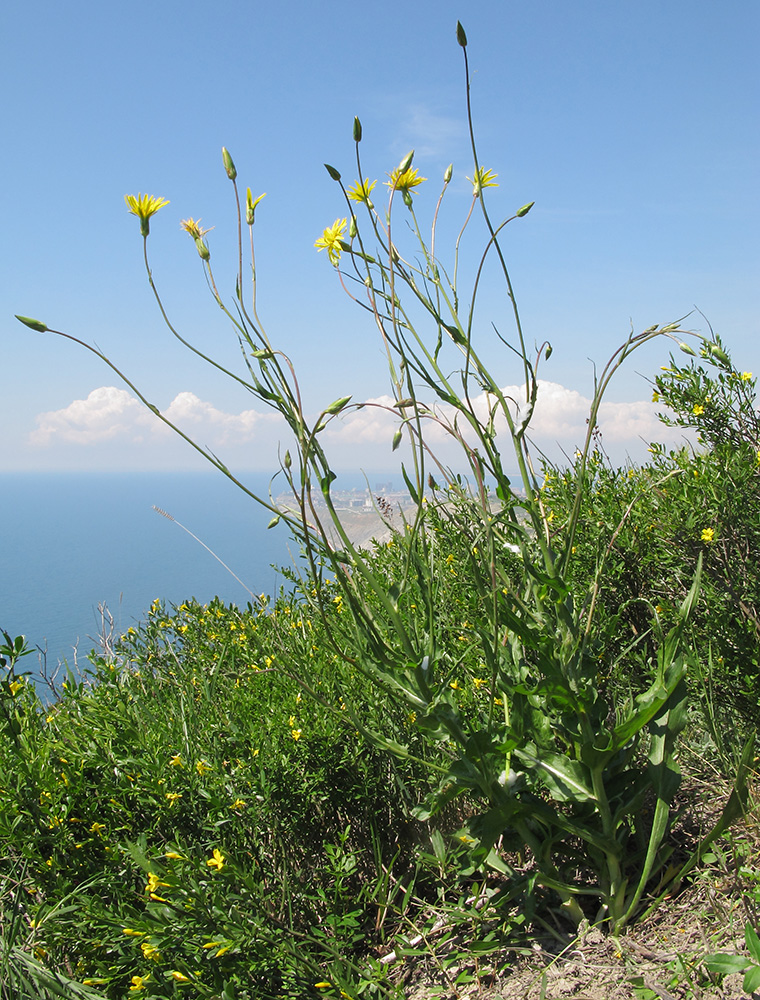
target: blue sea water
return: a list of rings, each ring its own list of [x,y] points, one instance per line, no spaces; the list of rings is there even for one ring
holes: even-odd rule
[[[97,605],[106,603],[119,634],[144,616],[155,597],[176,604],[193,597],[204,603],[216,596],[244,607],[251,595],[196,541],[177,525],[154,512],[153,505],[164,509],[215,552],[254,594],[276,592],[284,581],[272,566],[292,565],[295,552],[282,525],[267,531],[270,514],[245,496],[223,477],[200,473],[74,474],[25,473],[0,475],[0,627],[13,636],[24,634],[30,644],[46,650],[48,669],[60,662],[83,665],[90,650],[96,647],[102,624]],[[268,492],[268,477],[253,475],[245,484]],[[38,660],[31,656],[23,660],[24,668],[37,672]]]

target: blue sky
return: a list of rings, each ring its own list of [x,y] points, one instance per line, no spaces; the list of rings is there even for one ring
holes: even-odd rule
[[[6,97],[0,330],[3,364],[0,458],[3,469],[195,468],[200,461],[133,403],[110,371],[70,342],[22,328],[12,314],[28,314],[101,347],[149,396],[236,468],[275,469],[280,427],[248,411],[265,411],[182,351],[161,322],[145,279],[138,222],[125,211],[124,194],[146,192],[171,199],[152,223],[149,247],[154,276],[177,327],[198,346],[236,365],[236,343],[205,287],[199,259],[178,221],[191,215],[214,229],[209,237],[220,290],[234,290],[234,200],[220,160],[222,144],[232,151],[243,187],[267,193],[255,219],[260,306],[272,338],[294,359],[308,407],[317,410],[343,394],[376,399],[389,389],[373,325],[343,294],[328,261],[312,247],[321,230],[346,211],[322,164],[330,161],[353,181],[352,120],[362,118],[365,172],[380,179],[413,147],[421,174],[431,179],[415,198],[419,218],[430,218],[447,163],[455,164],[444,233],[468,212],[471,193],[462,60],[454,32],[459,17],[468,32],[474,114],[482,163],[499,173],[499,187],[488,192],[491,214],[504,218],[529,200],[537,204],[504,240],[529,342],[553,341],[539,439],[571,447],[581,432],[594,361],[601,365],[630,330],[671,322],[698,306],[744,369],[760,373],[758,250],[759,65],[760,7],[754,0],[717,4],[692,0],[539,0],[519,2],[332,4],[169,0],[115,4],[29,0],[0,13],[0,77]],[[646,381],[668,357],[661,344],[635,360],[612,388],[605,432],[613,456],[637,455],[656,432]],[[388,427],[364,421],[346,424],[329,442],[336,467],[393,468]],[[506,352],[491,352],[492,364],[503,386],[516,384],[520,373]],[[481,329],[504,316],[504,298],[496,287],[485,295]],[[474,226],[464,252],[476,255],[483,231]],[[688,322],[706,332],[707,322],[697,314]]]

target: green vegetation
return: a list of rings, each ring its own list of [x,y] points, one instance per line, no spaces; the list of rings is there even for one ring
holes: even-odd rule
[[[437,221],[453,171],[446,170],[428,241],[414,209],[421,178],[410,154],[389,174],[387,208],[376,209],[360,157],[362,125],[354,120],[357,179],[351,187],[328,165],[347,211],[316,242],[381,334],[394,396],[392,450],[404,443],[402,471],[412,506],[399,523],[380,505],[388,535],[366,550],[353,544],[332,498],[334,475],[320,435],[329,422],[359,405],[344,396],[309,418],[292,364],[266,331],[257,311],[253,230],[257,200],[248,192],[243,216],[232,157],[222,151],[241,229],[234,301],[228,305],[217,290],[206,233],[192,218],[183,224],[195,244],[211,293],[234,328],[246,369],[229,377],[284,417],[292,436],[279,470],[293,497],[284,509],[268,497],[252,497],[286,523],[303,554],[290,591],[242,610],[220,604],[153,605],[149,617],[83,678],[69,677],[49,709],[18,669],[25,643],[4,635],[0,811],[3,953],[0,963],[6,995],[139,997],[258,998],[393,996],[401,992],[395,958],[431,956],[451,990],[478,971],[450,973],[454,943],[464,927],[467,954],[479,961],[538,926],[597,927],[618,936],[690,872],[746,808],[758,689],[756,576],[749,564],[758,531],[758,447],[753,376],[735,370],[722,343],[668,324],[630,335],[599,374],[585,439],[570,467],[535,469],[528,435],[550,344],[528,351],[501,240],[505,225],[526,218],[530,203],[495,225],[485,202],[497,176],[480,162],[472,129],[472,203],[448,260],[436,248]],[[639,346],[664,337],[692,358],[684,367],[672,360],[654,382],[672,420],[698,430],[698,450],[654,451],[645,468],[611,469],[599,448],[596,414],[611,378]],[[705,829],[677,856],[671,834],[680,811],[682,733],[715,747],[735,790]],[[512,400],[482,358],[478,293],[485,276],[501,282],[515,331],[510,350],[524,378],[524,398]],[[167,201],[143,195],[126,199],[140,223],[149,282],[171,333],[200,355],[171,324],[154,283],[147,250],[151,220]],[[469,290],[459,288],[460,249],[466,228],[479,216],[486,231]],[[451,470],[435,455],[433,428],[460,446],[461,467]],[[253,296],[243,299],[243,217],[250,234]],[[244,488],[220,460],[189,440],[222,473]],[[31,329],[76,338],[24,317]],[[467,71],[466,36],[457,26]]]

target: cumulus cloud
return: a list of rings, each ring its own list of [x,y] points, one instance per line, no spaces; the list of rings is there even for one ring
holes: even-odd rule
[[[39,447],[48,447],[57,442],[86,446],[99,444],[122,437],[134,443],[143,443],[170,435],[173,431],[127,391],[111,385],[94,389],[85,399],[75,400],[65,408],[37,415],[37,428],[30,434],[30,444]],[[222,411],[190,392],[180,392],[163,412],[170,421],[205,445],[216,447],[228,444],[246,444],[264,430],[282,422],[277,415],[248,410],[235,414]]]
[[[29,441],[39,450],[66,444],[81,454],[89,449],[94,454],[105,447],[126,453],[131,446],[147,457],[164,455],[169,466],[177,460],[169,449],[170,429],[126,390],[106,385],[60,410],[40,414]],[[180,392],[164,410],[164,415],[202,447],[239,461],[272,464],[280,438],[287,447],[290,432],[280,415],[248,409],[237,413],[227,412],[189,392]],[[393,461],[390,444],[400,419],[391,396],[384,395],[369,400],[360,408],[348,408],[338,418],[331,420],[323,433],[328,452],[337,467],[379,468]],[[536,408],[530,427],[530,438],[538,449],[555,460],[584,443],[591,400],[580,393],[554,382],[540,381]],[[655,406],[648,401],[604,402],[598,418],[605,446],[615,461],[644,457],[646,444],[654,440],[671,443],[676,437],[657,420]],[[425,421],[425,439],[442,461],[457,462],[457,448],[446,429],[456,416],[452,408],[436,404],[435,419]],[[525,400],[524,386],[512,385],[502,389],[519,419],[518,401]],[[477,416],[484,421],[488,411],[488,398],[482,394],[472,399]],[[496,423],[497,434],[505,435],[504,419]],[[255,445],[239,452],[234,449]]]

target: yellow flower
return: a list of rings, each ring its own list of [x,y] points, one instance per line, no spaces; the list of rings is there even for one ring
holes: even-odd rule
[[[214,849],[212,858],[208,859],[206,863],[208,867],[213,868],[220,872],[224,866],[225,858],[218,849]]]
[[[477,197],[483,188],[499,186],[495,179],[498,175],[491,170],[480,166],[472,179],[474,196]],[[469,176],[467,179],[470,180]]]
[[[163,207],[169,204],[168,200],[158,197],[147,195],[138,194],[138,196],[130,195],[125,195],[125,201],[128,207],[130,213],[138,217],[140,221],[141,234],[146,238],[149,234],[149,219]]]
[[[741,375],[741,380],[745,382],[751,381],[753,377],[753,376],[752,372],[743,372]]]
[[[295,728],[296,723],[296,719],[294,715],[290,715],[288,723],[290,728]]]
[[[294,740],[297,741],[299,740],[302,734],[302,729],[291,729],[291,735]]]
[[[183,763],[179,754],[174,754],[171,758],[169,762],[169,766],[176,767],[183,767]]]
[[[165,858],[172,860],[184,860],[180,854],[173,851],[169,851],[164,854]]]
[[[17,680],[10,683],[9,687],[12,695],[14,698],[17,693],[23,686],[23,681]]]
[[[332,226],[324,229],[322,236],[315,241],[314,246],[320,251],[327,248],[329,258],[332,264],[336,266],[339,264],[342,249],[340,245],[342,235],[346,228],[347,222],[347,218],[336,219]]]
[[[693,414],[698,416],[704,413],[704,406],[700,404],[695,404],[693,407]]]
[[[182,793],[170,792],[165,794],[166,798],[172,806],[176,803],[175,802],[182,798]]]
[[[709,543],[713,541],[714,537],[714,528],[704,528],[701,533],[701,540],[704,542]]]
[[[654,391],[652,395],[652,402],[656,403],[660,401],[660,393],[656,391]]]
[[[148,882],[144,890],[149,894],[150,898],[157,901],[166,902],[163,898],[157,895],[156,890],[161,887],[169,887],[169,884],[160,880],[159,876],[154,873],[149,873]]]
[[[197,761],[195,766],[197,773],[201,776],[211,769],[210,765],[204,760]]]
[[[182,982],[186,983],[191,981],[190,978],[178,971],[172,971],[171,975],[174,980],[178,982]]]
[[[229,809],[238,810],[246,808],[246,802],[240,798],[236,798]]]
[[[475,686],[476,690],[478,690],[484,685],[488,683],[487,679],[477,677],[472,679]]]
[[[418,186],[428,178],[419,177],[417,168],[409,167],[402,172],[396,167],[389,175],[390,181],[384,183],[394,191],[413,193],[412,189]]]
[[[132,993],[146,989],[145,985],[150,978],[150,975],[142,976],[136,975],[132,977],[132,985],[128,988]]]
[[[195,240],[201,240],[205,234],[211,231],[215,227],[204,228],[200,226],[201,219],[195,220],[193,218],[189,218],[180,222],[181,228],[191,236]]]
[[[123,935],[134,937],[139,937],[143,936],[145,932],[138,931],[131,928],[125,927],[122,931]]]
[[[160,954],[157,948],[148,941],[141,942],[141,949],[145,958],[148,960],[158,961],[160,958]]]
[[[368,177],[363,181],[356,181],[353,187],[348,189],[346,193],[351,200],[358,202],[367,204],[369,208],[373,207],[370,197],[370,193],[376,185],[377,181],[369,182]]]
[[[95,834],[100,835],[102,831],[106,829],[106,824],[98,822],[94,822],[90,828],[90,832]]]

